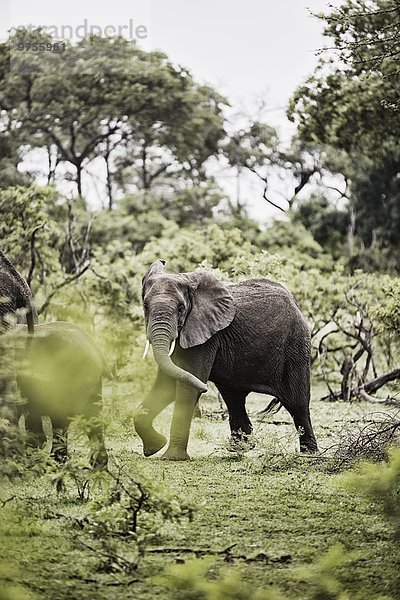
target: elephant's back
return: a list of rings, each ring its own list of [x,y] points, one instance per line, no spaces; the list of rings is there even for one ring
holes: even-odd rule
[[[60,321],[60,322],[42,324],[36,327],[31,346],[30,359],[36,362],[40,360],[48,361],[48,363],[60,369],[59,374],[61,376],[63,372],[67,374],[80,372],[82,376],[86,373],[88,377],[103,373],[103,358],[96,344],[89,334],[82,329],[72,324]],[[41,369],[44,365],[40,365]]]
[[[229,287],[236,309],[235,318],[225,331],[222,337],[247,340],[255,354],[263,351],[270,352],[279,347],[284,348],[289,344],[295,345],[298,339],[303,345],[309,337],[309,328],[292,294],[283,286],[275,282],[265,279],[253,279]]]
[[[290,291],[280,283],[266,278],[258,278],[247,280],[227,287],[232,295],[237,311],[245,310],[247,318],[249,312],[257,311],[256,319],[261,309],[262,314],[267,314],[278,309],[282,312],[294,313],[297,316],[302,316],[297,303]]]
[[[253,279],[229,286],[236,309],[236,314],[231,324],[216,335],[218,348],[210,379],[219,385],[250,391],[272,394],[278,396],[284,393],[283,386],[286,375],[292,368],[294,363],[299,363],[299,370],[303,369],[306,378],[309,367],[309,356],[310,334],[307,324],[290,292],[279,283],[266,279]]]

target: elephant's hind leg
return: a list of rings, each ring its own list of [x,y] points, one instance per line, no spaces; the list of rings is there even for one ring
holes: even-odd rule
[[[246,410],[246,398],[249,392],[231,388],[217,384],[217,387],[221,394],[228,408],[231,436],[228,445],[228,449],[232,451],[236,451],[240,449],[250,449],[254,447],[254,442],[250,439],[253,429],[252,425]]]
[[[154,429],[153,424],[154,419],[171,403],[175,400],[176,390],[176,381],[161,371],[159,369],[154,385],[139,408],[134,420],[135,430],[141,438],[143,443],[143,452],[145,456],[150,456],[156,453],[164,447],[167,442],[165,437]]]
[[[30,410],[27,414],[24,415],[25,423],[25,428],[27,436],[27,445],[40,448],[44,446],[46,442],[46,436],[43,428],[43,424],[41,415],[37,414]]]
[[[67,441],[69,423],[69,419],[66,417],[57,415],[57,417],[52,416],[51,418],[53,433],[53,438],[52,445],[51,454],[57,462],[62,463],[66,461],[68,456]]]
[[[90,400],[89,405],[91,408],[91,413],[88,415],[89,419],[89,423],[88,436],[91,448],[90,463],[93,468],[102,469],[106,468],[108,464],[108,456],[104,440],[104,426],[102,418],[102,409],[103,405],[102,398],[102,383],[100,380]]]
[[[287,405],[287,406],[284,405],[292,417],[299,436],[300,444],[300,452],[309,454],[318,452],[318,447],[311,421],[310,413],[308,407],[301,408]]]
[[[310,382],[308,373],[300,373],[290,379],[290,383],[286,387],[286,389],[280,397],[282,404],[292,417],[299,436],[300,444],[300,452],[305,453],[313,453],[318,452],[318,448],[312,425],[309,407],[310,399]],[[295,372],[293,368],[292,373]]]

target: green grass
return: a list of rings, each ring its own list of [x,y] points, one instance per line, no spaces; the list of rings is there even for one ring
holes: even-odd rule
[[[341,542],[348,550],[356,552],[356,559],[341,574],[349,593],[363,591],[360,597],[372,599],[384,594],[400,598],[400,585],[392,529],[377,507],[364,499],[345,491],[318,461],[297,454],[298,440],[288,414],[283,410],[262,424],[253,417],[257,447],[243,456],[232,455],[223,448],[229,433],[228,422],[217,415],[218,405],[209,399],[203,401],[204,417],[193,422],[189,451],[193,460],[183,463],[163,462],[157,457],[143,459],[140,442],[134,433],[129,415],[134,408],[127,384],[114,384],[114,389],[108,388],[107,394],[113,405],[121,398],[117,420],[119,424],[108,437],[107,444],[112,460],[163,484],[196,508],[193,521],[165,525],[154,543],[155,547],[221,550],[233,544],[232,554],[251,558],[263,552],[269,559],[261,562],[235,558],[228,568],[241,571],[244,580],[264,588],[277,584],[285,597],[309,599],[307,585],[298,580],[299,570],[317,559],[336,543]],[[0,498],[17,497],[0,510],[1,579],[21,585],[20,596],[11,596],[4,585],[0,588],[0,599],[12,598],[85,599],[151,599],[165,596],[166,591],[153,579],[168,565],[195,557],[189,553],[147,554],[137,572],[130,576],[102,573],[97,570],[98,557],[75,544],[64,519],[48,518],[55,513],[84,512],[85,506],[78,502],[72,486],[59,496],[46,476],[32,476],[13,483],[2,482]],[[315,430],[322,450],[327,449],[337,442],[344,423],[360,420],[377,408],[373,405],[314,402],[312,411]],[[249,399],[249,410],[253,415],[266,405],[266,397],[254,395]],[[170,409],[159,417],[158,428],[167,434],[171,415]],[[217,556],[215,570],[224,565],[223,557]]]

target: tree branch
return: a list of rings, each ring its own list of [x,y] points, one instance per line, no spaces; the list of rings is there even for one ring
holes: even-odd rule
[[[88,270],[90,266],[90,261],[78,272],[72,276],[67,278],[56,286],[53,290],[48,296],[42,305],[37,311],[38,315],[42,314],[46,310],[50,303],[52,299],[58,292],[60,290],[71,283],[79,278]]]

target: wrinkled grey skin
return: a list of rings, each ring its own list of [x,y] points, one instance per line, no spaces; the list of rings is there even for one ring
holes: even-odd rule
[[[30,333],[34,332],[34,323],[37,323],[37,314],[33,303],[30,289],[26,281],[20,274],[2,251],[0,249],[0,333],[10,329],[13,318],[17,322],[26,322]],[[19,309],[25,309],[25,315],[18,314]]]
[[[46,415],[50,417],[53,425],[53,438],[57,439],[56,458],[64,459],[66,454],[65,438],[69,423],[69,418],[79,415],[90,418],[99,416],[101,412],[102,392],[102,375],[111,376],[101,353],[93,340],[85,331],[74,325],[64,322],[55,322],[35,326],[35,334],[31,339],[29,346],[26,345],[27,326],[18,326],[16,330],[6,334],[3,339],[12,340],[15,353],[17,383],[22,396],[26,400],[26,404],[19,407],[25,418],[25,426],[28,432],[35,434],[32,438],[33,445],[42,445],[46,440],[41,417]],[[88,433],[96,447],[92,461],[97,464],[106,464],[107,456],[104,444],[102,427],[99,422],[94,424]]]
[[[232,444],[245,440],[253,431],[245,406],[246,396],[252,391],[274,395],[290,413],[300,434],[300,448],[302,452],[314,452],[318,450],[311,423],[309,410],[310,390],[310,336],[308,327],[291,294],[282,285],[266,279],[255,279],[224,287],[211,273],[203,272],[176,274],[166,274],[164,261],[155,261],[143,278],[143,299],[147,336],[153,348],[154,356],[159,368],[156,380],[135,419],[135,428],[143,442],[144,454],[148,456],[158,452],[168,441],[153,428],[153,420],[166,406],[175,400],[169,446],[163,457],[174,460],[188,459],[187,447],[193,410],[201,393],[205,391],[207,380],[214,381],[228,407]],[[167,356],[171,344],[177,338],[177,344],[172,357]]]

